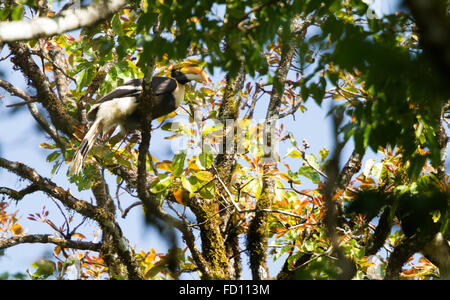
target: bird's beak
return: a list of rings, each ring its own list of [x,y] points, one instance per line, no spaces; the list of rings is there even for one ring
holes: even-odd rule
[[[188,79],[191,80],[196,80],[196,81],[208,83],[212,81],[211,80],[208,75],[202,68],[198,67],[183,67],[180,71],[185,74]]]

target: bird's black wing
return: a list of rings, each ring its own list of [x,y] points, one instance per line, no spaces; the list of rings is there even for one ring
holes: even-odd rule
[[[142,78],[138,79],[134,79],[127,82],[117,87],[109,93],[101,98],[97,103],[100,103],[108,101],[116,98],[131,97],[137,97],[141,93],[142,87]]]
[[[131,97],[135,97],[139,96],[142,90],[142,84],[143,78],[131,80],[117,87],[106,95],[99,99],[97,103],[105,102],[116,98]],[[152,77],[152,89],[154,94],[158,95],[171,92],[176,89],[177,85],[175,80],[171,78],[165,77]]]
[[[166,93],[170,93],[176,89],[177,85],[177,83],[175,79],[166,77],[153,77],[152,80],[152,88],[153,94],[158,95],[164,94]]]

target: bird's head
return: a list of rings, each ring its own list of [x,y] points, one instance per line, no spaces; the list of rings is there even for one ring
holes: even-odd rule
[[[211,80],[208,75],[202,68],[195,64],[189,63],[186,63],[182,64],[178,67],[172,69],[171,72],[171,77],[177,80],[179,83],[184,84],[190,81],[194,80],[199,82],[203,82],[207,83],[211,81]]]

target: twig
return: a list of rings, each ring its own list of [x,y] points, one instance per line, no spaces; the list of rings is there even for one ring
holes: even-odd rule
[[[66,77],[71,80],[77,85],[77,83],[76,79],[71,76],[67,74],[66,70],[65,70],[57,65],[54,60],[47,56],[45,54],[42,48],[38,51],[34,50],[30,50],[30,52],[32,55],[36,55],[40,57],[41,59],[45,59],[51,63],[52,63],[52,66],[59,71]]]
[[[141,201],[137,201],[135,202],[125,209],[122,214],[122,218],[126,218],[127,215],[132,208],[143,204],[142,203]]]
[[[312,199],[314,198],[314,197],[308,194],[298,190],[293,186],[293,183],[290,179],[289,183],[292,190],[298,194],[300,194],[308,197]]]
[[[305,223],[307,220],[302,217],[302,216],[284,211],[273,209],[246,209],[238,211],[241,213],[258,212],[274,213],[277,213],[287,215],[295,218],[302,219],[298,222],[302,223]]]
[[[328,179],[328,176],[322,171],[309,162],[309,161],[306,156],[306,152],[305,150],[300,148],[298,145],[294,145],[295,148],[299,151],[301,155],[303,160],[304,160],[306,164],[319,174],[326,179]],[[292,136],[292,133],[290,133],[288,134]]]
[[[25,195],[35,192],[39,190],[37,186],[38,185],[32,184],[27,187],[19,191],[14,190],[6,187],[0,187],[0,194],[2,194],[6,195],[12,199],[16,200],[17,201],[21,200]]]

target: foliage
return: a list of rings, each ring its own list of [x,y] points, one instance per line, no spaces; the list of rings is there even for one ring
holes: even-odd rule
[[[396,253],[406,242],[421,237],[429,243],[437,233],[449,235],[449,180],[443,169],[447,144],[442,115],[448,108],[449,90],[422,50],[417,26],[409,13],[401,12],[375,19],[369,18],[366,1],[353,0],[339,1],[290,0],[276,1],[161,1],[135,0],[106,20],[76,33],[67,33],[23,42],[33,57],[43,64],[38,66],[75,125],[71,134],[52,124],[59,133],[39,146],[47,151],[46,162],[52,166],[51,176],[60,176],[73,155],[88,127],[83,116],[99,98],[127,80],[144,76],[156,58],[156,70],[153,76],[167,76],[171,67],[187,60],[200,64],[216,75],[214,83],[207,85],[194,84],[187,88],[183,108],[154,122],[152,136],[157,129],[166,135],[164,142],[181,145],[169,159],[158,161],[152,152],[145,166],[146,191],[154,206],[145,206],[144,212],[172,244],[167,253],[134,249],[122,234],[116,218],[117,211],[124,217],[135,205],[122,209],[123,198],[145,202],[138,189],[140,132],[131,132],[125,137],[109,132],[102,136],[89,154],[81,174],[66,177],[80,191],[91,190],[97,209],[91,214],[76,205],[71,192],[23,173],[15,173],[33,183],[22,192],[0,187],[0,193],[18,202],[29,193],[40,190],[51,196],[64,219],[62,223],[50,220],[56,214],[43,206],[42,211],[27,215],[29,220],[48,225],[52,235],[74,243],[72,247],[56,241],[52,256],[33,262],[27,276],[33,279],[85,279],[129,279],[133,270],[143,279],[177,279],[184,273],[197,273],[200,278],[239,279],[242,268],[241,255],[254,255],[255,248],[241,254],[239,239],[251,236],[252,222],[260,217],[263,236],[260,241],[264,259],[269,255],[285,264],[276,279],[335,279],[343,272],[340,250],[355,268],[350,279],[378,279],[386,277],[397,256],[382,252]],[[332,102],[331,116],[343,112],[342,123],[337,123],[335,148],[312,153],[308,141],[298,142],[294,126],[303,126],[302,117],[311,98],[324,109]],[[409,260],[415,252],[423,252],[423,245],[401,261],[400,278],[433,279],[446,276],[429,255]],[[19,20],[45,13],[49,18],[58,13],[58,5],[40,6],[42,1],[15,1],[13,5],[0,4],[0,20]],[[361,158],[370,149],[379,154],[380,160],[367,160],[361,171],[358,167],[343,168],[334,178],[330,170],[339,147],[352,142]],[[19,212],[9,213],[9,201],[0,202],[0,243],[30,235],[20,224]],[[81,232],[86,220],[95,220],[102,233],[102,239]],[[334,244],[327,214],[333,210],[339,249]],[[32,88],[39,92],[43,84],[30,79],[25,66],[18,65],[13,67],[22,70]],[[280,119],[278,126],[269,134],[270,127],[265,117],[271,113]],[[268,158],[267,141],[269,136],[278,147]],[[282,120],[292,115],[297,125],[289,127]],[[10,274],[6,272],[0,278],[23,278],[23,274]],[[174,241],[173,229],[182,233],[183,241]],[[63,63],[56,62],[55,51],[63,55]],[[116,187],[116,195],[111,195],[108,186]],[[295,54],[286,63],[290,47]],[[331,184],[333,192],[328,196],[325,188]],[[13,166],[2,162],[1,167],[12,170]],[[51,122],[52,112],[41,102],[51,117],[44,117]],[[235,120],[224,121],[228,115],[236,115]],[[264,110],[265,115],[255,113],[256,107]],[[11,56],[18,58],[18,53],[11,47]],[[331,210],[327,196],[336,207]],[[280,75],[287,64],[286,76]],[[267,268],[264,262],[255,268]],[[64,84],[69,92],[63,96]]]

